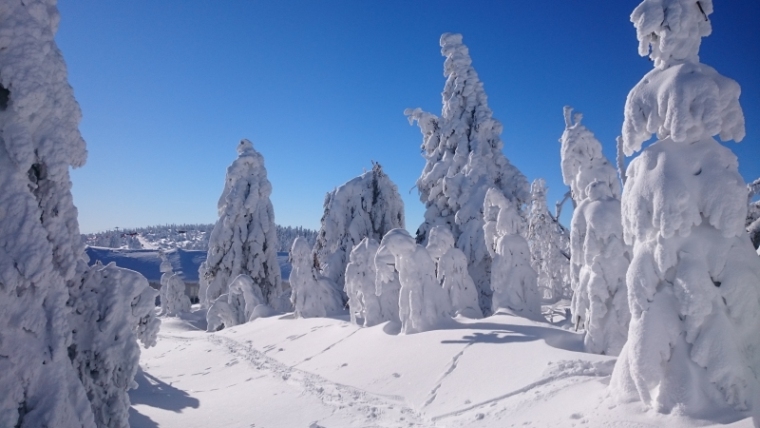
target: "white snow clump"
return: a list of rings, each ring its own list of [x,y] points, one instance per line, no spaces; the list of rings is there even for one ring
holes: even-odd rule
[[[290,258],[292,265],[292,270],[290,275],[291,295],[291,300],[294,310],[294,314],[298,318],[325,317],[329,315],[335,315],[343,310],[343,300],[336,284],[329,278],[320,274],[314,266],[314,256],[311,248],[305,238],[297,237],[294,241],[290,253]]]
[[[399,282],[384,284],[381,295],[376,295],[376,279],[375,256],[380,245],[375,239],[365,238],[351,251],[350,261],[346,268],[345,278],[351,322],[368,327],[388,321],[399,322],[399,294],[400,286]]]
[[[477,289],[467,270],[467,259],[462,251],[454,247],[454,238],[450,230],[446,226],[436,225],[428,232],[428,236],[426,249],[436,264],[436,276],[450,300],[452,311],[451,316],[460,315],[471,318],[482,318],[483,314],[479,306]]]

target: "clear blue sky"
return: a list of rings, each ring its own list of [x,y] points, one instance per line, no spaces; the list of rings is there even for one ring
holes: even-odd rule
[[[82,232],[170,223],[211,223],[217,220],[216,203],[222,190],[226,168],[236,157],[235,147],[241,138],[249,138],[264,156],[273,190],[272,199],[278,224],[318,228],[325,193],[371,167],[371,159],[381,163],[406,200],[407,228],[413,232],[422,220],[424,209],[413,186],[424,164],[420,151],[421,136],[417,127],[408,125],[403,110],[415,106],[439,114],[444,80],[438,42],[441,32],[462,32],[495,114],[504,125],[505,154],[530,180],[544,176],[550,188],[550,205],[567,190],[561,181],[558,140],[564,128],[562,106],[571,105],[584,114],[584,122],[603,143],[606,156],[614,158],[626,94],[651,67],[649,60],[638,56],[635,32],[628,18],[637,0],[529,1],[326,1],[60,0],[62,18],[57,40],[68,65],[69,79],[84,113],[81,129],[90,150],[87,165],[73,172],[74,196]],[[741,171],[747,181],[760,176],[760,5],[757,0],[716,0],[712,35],[703,41],[701,60],[742,85],[741,101],[747,122],[747,137],[741,144],[728,143],[739,158]]]

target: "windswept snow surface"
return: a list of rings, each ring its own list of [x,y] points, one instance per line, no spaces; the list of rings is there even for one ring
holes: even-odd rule
[[[352,325],[347,318],[293,319],[291,314],[259,319],[212,334],[203,332],[205,315],[202,311],[180,318],[165,319],[157,346],[143,351],[137,381],[140,386],[130,394],[133,405],[130,422],[133,428],[253,427],[257,428],[362,427],[594,427],[609,426],[629,428],[705,426],[752,427],[751,419],[734,421],[716,416],[714,420],[701,421],[646,411],[638,404],[616,405],[606,399],[606,388],[615,358],[581,352],[583,336],[551,325],[501,313],[482,320],[456,318],[448,328],[410,335],[393,335],[398,327],[387,323],[367,328]]]

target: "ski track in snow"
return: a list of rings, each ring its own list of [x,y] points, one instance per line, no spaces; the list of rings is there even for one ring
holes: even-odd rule
[[[323,354],[331,349],[335,346],[346,340],[359,331],[357,328],[356,330],[337,341],[333,343],[319,352],[313,355],[308,357],[292,366],[294,367],[311,360],[316,357]],[[300,336],[301,337],[305,335]]]
[[[467,412],[488,406],[492,406],[498,402],[525,393],[542,386],[555,382],[574,377],[605,377],[611,374],[613,365],[608,362],[600,364],[594,364],[591,370],[573,370],[579,367],[571,367],[568,369],[556,371],[545,376],[537,381],[512,391],[496,397],[466,406],[457,410],[430,417],[432,421],[436,422],[442,419],[459,416]],[[573,362],[568,363],[573,364]]]
[[[387,427],[404,425],[410,427],[433,427],[433,423],[427,421],[417,412],[406,405],[404,397],[392,395],[375,394],[364,390],[330,381],[318,375],[283,364],[248,345],[217,335],[212,335],[207,339],[215,345],[225,348],[228,353],[246,361],[257,370],[261,370],[297,388],[307,394],[315,396],[324,404],[333,409],[333,414],[341,412],[362,416],[366,419],[367,427]]]
[[[429,393],[427,398],[424,403],[422,407],[424,408],[433,403],[437,397],[437,392],[441,387],[444,381],[457,367],[459,360],[462,356],[467,348],[471,346],[474,343],[470,343],[465,346],[453,357],[449,366],[439,378],[436,383]]]

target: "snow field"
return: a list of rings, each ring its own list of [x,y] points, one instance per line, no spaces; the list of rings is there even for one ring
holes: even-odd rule
[[[133,428],[154,427],[247,427],[266,428],[289,427],[507,427],[607,426],[631,428],[667,426],[679,427],[696,426],[752,427],[750,419],[702,421],[647,411],[639,404],[617,405],[608,399],[606,390],[615,357],[583,353],[583,335],[511,315],[498,314],[482,320],[456,318],[444,329],[409,335],[395,335],[399,327],[386,323],[368,328],[355,326],[345,317],[296,319],[289,314],[260,319],[211,334],[203,333],[202,310],[183,318],[164,319],[158,345],[142,351],[138,390],[131,391],[133,410],[130,421]]]

